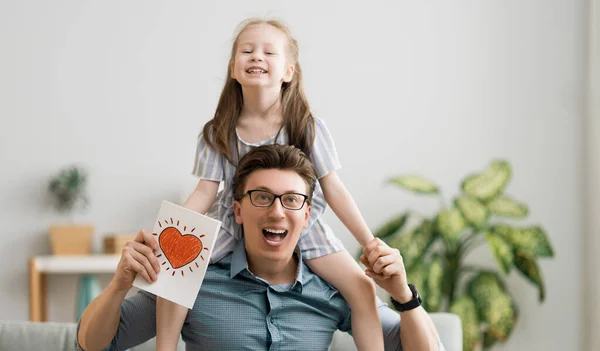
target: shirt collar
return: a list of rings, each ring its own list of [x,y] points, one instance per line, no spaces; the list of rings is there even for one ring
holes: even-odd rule
[[[232,254],[230,274],[230,279],[232,279],[243,271],[246,271],[250,274],[254,276],[248,268],[248,264],[246,252],[245,247],[245,242],[243,238],[237,244],[234,249]],[[291,290],[296,289],[300,292],[302,291],[302,287],[306,282],[307,276],[305,273],[306,266],[305,268],[303,261],[302,256],[297,246],[294,253],[298,259],[298,264],[295,281],[292,285]]]

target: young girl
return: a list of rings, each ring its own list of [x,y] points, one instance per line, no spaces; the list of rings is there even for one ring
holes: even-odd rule
[[[225,84],[213,119],[206,124],[199,138],[193,173],[200,178],[197,186],[183,206],[222,221],[222,226],[211,259],[212,263],[217,262],[231,251],[242,235],[240,226],[235,223],[231,182],[239,159],[250,150],[260,145],[277,143],[295,145],[311,158],[319,179],[314,195],[308,228],[303,233],[298,245],[307,264],[313,271],[340,291],[352,309],[352,333],[359,350],[383,350],[383,336],[376,306],[374,285],[321,218],[327,204],[364,248],[373,238],[350,194],[336,174],[340,166],[333,141],[323,121],[312,116],[302,85],[303,76],[298,60],[298,44],[284,24],[273,20],[247,20],[240,25],[240,29],[234,41]],[[175,350],[187,312],[187,308],[157,297],[157,350]],[[217,194],[220,181],[224,182],[224,189]]]

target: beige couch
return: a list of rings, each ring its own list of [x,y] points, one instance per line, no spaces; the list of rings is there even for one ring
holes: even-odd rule
[[[0,321],[0,351],[41,350],[53,351],[74,350],[75,330],[77,326],[73,323],[38,323],[19,321]],[[444,313],[432,313],[431,316],[440,334],[441,339],[447,351],[462,351],[462,330],[460,320],[456,315]],[[352,339],[347,333],[336,332],[329,350],[349,351],[355,349]],[[131,351],[155,351],[155,345],[153,339],[143,344],[131,349]],[[183,342],[179,342],[178,350],[185,350]]]

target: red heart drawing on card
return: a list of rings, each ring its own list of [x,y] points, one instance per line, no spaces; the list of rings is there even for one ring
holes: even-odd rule
[[[162,231],[159,237],[159,244],[168,261],[174,269],[180,268],[190,263],[198,257],[203,248],[202,242],[199,238],[192,234],[182,235],[178,229],[173,227],[168,227]]]

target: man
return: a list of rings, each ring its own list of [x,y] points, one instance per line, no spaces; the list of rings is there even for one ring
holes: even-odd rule
[[[350,310],[341,295],[307,268],[296,248],[302,229],[307,226],[311,205],[311,197],[317,180],[311,163],[300,150],[288,145],[270,145],[257,148],[243,157],[234,176],[234,210],[236,222],[243,226],[244,238],[230,255],[209,267],[193,308],[188,314],[181,334],[188,350],[327,350],[335,330],[350,331]],[[128,243],[124,250],[115,275],[107,289],[90,304],[83,313],[78,330],[78,349],[94,350],[106,347],[117,350],[129,348],[154,337],[156,327],[155,296],[142,291],[130,298],[124,299],[136,275],[140,274],[149,282],[154,281],[160,268],[153,252],[159,245],[150,233],[141,231],[133,242]],[[433,323],[406,281],[406,276],[400,253],[376,238],[366,248],[361,260],[367,268],[366,272],[400,304],[400,309],[406,309],[402,314],[402,329],[398,314],[381,302],[379,309],[385,340],[386,350],[399,350],[403,347],[412,350],[443,350]]]

